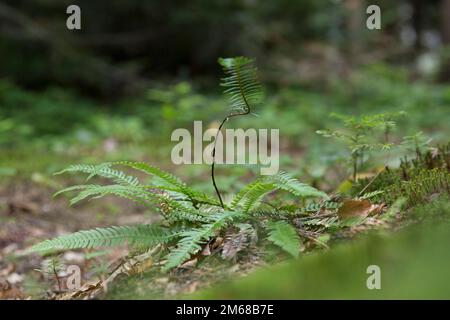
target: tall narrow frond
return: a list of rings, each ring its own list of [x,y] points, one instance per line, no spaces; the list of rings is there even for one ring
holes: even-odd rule
[[[234,58],[219,58],[218,62],[222,67],[226,76],[222,79],[221,86],[225,87],[224,93],[228,99],[231,109],[232,114],[246,114],[251,112],[251,108],[261,102],[262,92],[261,86],[257,78],[257,70],[253,65],[253,60],[245,57],[236,57]]]

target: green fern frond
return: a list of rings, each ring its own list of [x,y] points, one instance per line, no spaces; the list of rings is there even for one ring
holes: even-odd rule
[[[149,192],[142,188],[137,186],[109,185],[76,185],[78,186],[73,186],[60,191],[57,194],[64,192],[76,190],[81,190],[77,196],[73,197],[70,201],[70,205],[73,205],[85,199],[90,198],[99,198],[110,194],[114,195],[131,200],[148,206],[149,202],[154,204],[159,202],[159,196],[153,193]]]
[[[112,169],[111,167],[114,163],[105,163],[98,165],[84,165],[82,164],[72,165],[65,169],[59,172],[55,173],[56,175],[61,174],[68,172],[80,172],[89,174],[87,180],[88,180],[95,176],[99,176],[113,180],[116,184],[136,186],[139,185],[139,181],[136,177],[127,175],[123,172],[118,170]]]
[[[233,58],[219,58],[218,62],[222,67],[226,77],[222,79],[221,86],[226,88],[224,92],[228,99],[232,110],[232,114],[243,114],[250,113],[251,109],[250,108],[256,105],[261,101],[262,95],[262,91],[261,86],[257,78],[257,70],[253,65],[253,60],[245,57],[237,57]]]
[[[163,270],[167,271],[182,264],[185,261],[193,254],[201,249],[201,244],[209,240],[218,231],[225,227],[230,221],[239,216],[239,214],[232,212],[223,212],[221,213],[215,214],[210,217],[211,222],[200,227],[183,232],[176,248],[174,249],[168,254],[166,263],[164,266]]]
[[[327,201],[319,203],[315,202],[309,203],[308,205],[301,209],[301,212],[304,213],[318,212],[320,210],[324,208],[328,210],[334,210],[338,209],[341,205],[342,204],[337,202],[331,201]]]
[[[246,194],[257,185],[261,183],[261,179],[258,179],[248,184],[244,187],[236,194],[232,200],[230,205],[232,209],[238,208],[237,207]]]
[[[385,193],[384,192],[383,190],[376,190],[374,191],[365,193],[359,198],[362,199],[369,199],[380,195],[381,194]]]
[[[276,174],[272,176],[267,176],[267,181],[273,182],[275,186],[280,189],[289,192],[294,195],[300,197],[320,197],[325,199],[329,199],[327,194],[313,187],[306,184],[302,183],[284,171],[281,171]]]
[[[91,248],[103,246],[118,246],[127,243],[130,245],[146,246],[150,247],[159,244],[164,244],[175,237],[175,233],[156,225],[138,225],[136,226],[114,226],[106,228],[98,228],[90,230],[79,231],[71,234],[44,241],[33,246],[26,251],[29,252],[47,252],[51,251],[72,249]]]
[[[170,223],[178,221],[203,222],[207,222],[211,220],[206,216],[202,214],[198,211],[189,210],[174,210],[168,214],[166,218],[167,218],[168,222]]]
[[[82,190],[78,195],[71,199],[70,204],[73,205],[87,198],[99,198],[108,195],[113,195],[130,200],[161,211],[170,222],[180,221],[184,220],[194,222],[209,222],[207,215],[196,209],[187,205],[183,202],[174,200],[167,194],[148,191],[146,187],[135,186],[109,185],[104,186],[100,185],[77,185],[61,190],[59,193],[76,190]]]
[[[268,234],[269,232],[268,240],[281,248],[290,254],[294,257],[298,257],[299,253],[300,245],[300,239],[294,227],[288,223],[284,221],[276,221],[278,222],[269,221],[267,226]]]
[[[267,194],[278,189],[273,184],[269,184],[260,182],[253,185],[243,197],[240,202],[243,212],[243,213],[247,213],[258,206],[263,197]]]
[[[175,187],[176,190],[186,195],[190,195],[195,192],[185,183],[179,178],[170,173],[156,167],[143,162],[123,161],[117,162],[113,164],[126,166],[143,172],[149,175],[157,177],[161,179],[167,183],[171,186]]]
[[[231,208],[235,209],[239,206],[243,208],[243,212],[246,213],[257,207],[258,204],[265,195],[276,190],[284,190],[296,196],[304,198],[305,197],[321,197],[327,199],[329,198],[325,193],[299,181],[283,171],[281,171],[275,175],[258,179],[244,187],[234,198],[231,203]]]

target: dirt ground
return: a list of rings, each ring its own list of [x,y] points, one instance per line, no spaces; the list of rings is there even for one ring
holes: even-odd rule
[[[58,273],[59,280],[56,281],[54,276],[45,272],[36,270],[42,269],[45,258],[38,255],[20,256],[24,249],[33,244],[46,239],[76,231],[95,227],[122,224],[147,223],[154,219],[139,206],[121,199],[111,198],[85,203],[75,207],[70,207],[67,198],[62,196],[54,198],[52,189],[33,183],[23,183],[6,186],[0,186],[0,299],[31,298],[45,297],[58,291],[60,286],[64,289],[64,266],[74,264],[79,266],[83,272],[83,282],[102,277],[101,267],[107,268],[108,261],[113,261],[120,258],[127,252],[126,248],[117,248],[95,254],[89,259],[78,251],[68,251],[59,257],[63,267]]]

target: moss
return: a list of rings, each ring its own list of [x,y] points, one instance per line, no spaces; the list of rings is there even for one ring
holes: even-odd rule
[[[365,239],[357,243],[341,245],[324,254],[313,254],[300,259],[258,271],[247,278],[222,285],[188,296],[193,299],[450,299],[450,254],[447,243],[450,239],[450,205],[447,198],[443,197],[438,201],[415,208],[413,214],[423,217],[445,217],[445,223],[435,223],[436,219],[430,219],[428,223],[412,226],[395,235],[372,234]],[[366,281],[369,276],[366,272],[368,265],[378,265],[381,269],[381,290],[367,290]]]

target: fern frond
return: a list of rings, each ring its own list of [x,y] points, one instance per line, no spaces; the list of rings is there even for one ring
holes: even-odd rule
[[[276,174],[272,176],[267,176],[266,180],[273,183],[278,188],[286,191],[296,196],[301,197],[320,197],[328,200],[329,198],[327,194],[313,187],[306,184],[302,183],[284,171],[281,171]]]
[[[87,180],[88,180],[95,176],[99,176],[113,180],[116,184],[136,186],[139,185],[139,181],[136,177],[127,175],[123,172],[118,170],[112,169],[111,167],[114,163],[104,163],[99,165],[84,165],[82,164],[72,165],[65,169],[54,174],[62,174],[68,172],[80,172],[89,174]]]
[[[175,187],[175,191],[176,190],[180,192],[189,196],[195,192],[192,188],[191,188],[179,178],[170,173],[159,168],[148,164],[144,162],[122,161],[117,162],[113,164],[126,166],[143,172],[149,175],[157,177],[161,179],[165,182],[171,186]]]
[[[222,67],[226,77],[222,79],[221,86],[226,88],[224,92],[229,101],[232,112],[232,114],[245,114],[250,113],[252,107],[256,105],[261,101],[262,93],[261,86],[257,78],[257,70],[253,65],[253,60],[245,57],[237,57],[233,58],[219,58],[218,62]]]
[[[77,185],[61,190],[59,193],[76,190],[82,190],[78,195],[71,199],[70,204],[73,205],[87,198],[99,198],[108,195],[113,195],[130,200],[138,203],[161,211],[168,220],[170,222],[180,221],[203,222],[208,222],[209,220],[206,214],[192,207],[187,206],[184,202],[178,201],[172,198],[168,194],[162,193],[149,192],[146,187],[136,186],[110,185],[103,186],[101,185]]]
[[[204,215],[199,212],[183,210],[174,210],[168,215],[167,219],[169,223],[180,221],[201,222],[208,222],[211,220],[206,216]]]
[[[301,209],[300,213],[306,213],[317,212],[324,208],[325,209],[330,210],[334,210],[338,209],[341,205],[342,204],[337,202],[331,201],[326,201],[321,203],[313,202],[308,204],[308,205]]]
[[[269,233],[268,240],[281,248],[293,256],[298,257],[299,253],[300,243],[300,239],[294,227],[288,223],[284,221],[278,221],[274,222],[269,220],[267,227],[268,233]]]
[[[235,196],[231,203],[231,208],[235,209],[239,206],[243,208],[243,212],[246,213],[257,207],[258,204],[265,195],[273,191],[280,190],[284,190],[296,196],[304,198],[305,197],[321,197],[327,199],[329,198],[325,193],[314,188],[306,184],[300,182],[285,172],[281,171],[275,175],[256,180],[245,187]]]
[[[166,264],[164,266],[163,270],[167,271],[182,264],[185,261],[193,254],[201,249],[201,244],[209,240],[218,231],[223,228],[224,228],[232,219],[240,215],[234,212],[224,212],[215,214],[210,217],[211,221],[210,223],[202,225],[201,227],[182,232],[181,237],[177,245],[177,248],[173,249],[168,255]]]
[[[243,213],[247,213],[258,206],[263,197],[267,194],[278,189],[273,184],[269,184],[260,182],[252,186],[241,200],[240,202],[242,207]]]
[[[33,246],[26,251],[29,252],[44,252],[60,250],[88,248],[92,248],[102,246],[118,246],[127,243],[130,245],[149,246],[166,243],[175,237],[175,233],[156,225],[138,225],[136,226],[114,226],[106,228],[98,228],[90,230],[79,231],[71,234],[44,241]]]
[[[73,186],[60,191],[58,194],[63,192],[77,190],[81,190],[77,196],[73,197],[70,201],[70,205],[73,205],[87,198],[99,198],[110,194],[114,195],[131,200],[146,205],[150,203],[158,203],[159,196],[153,193],[149,192],[142,188],[137,186],[109,185],[104,186],[102,185],[76,185],[78,186]]]

